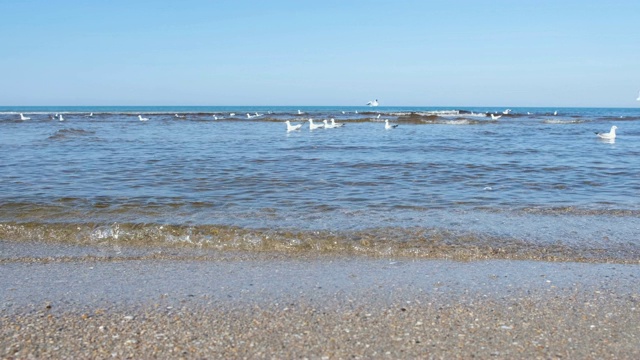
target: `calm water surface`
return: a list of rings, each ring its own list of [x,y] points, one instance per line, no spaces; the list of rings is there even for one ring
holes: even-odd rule
[[[332,244],[376,254],[406,254],[409,247],[418,257],[436,247],[499,249],[520,253],[531,248],[556,251],[560,257],[638,261],[640,256],[640,109],[516,109],[494,121],[485,112],[503,112],[503,108],[446,108],[214,107],[136,108],[88,108],[0,108],[0,239],[55,239],[85,243],[147,241],[154,244],[171,242],[237,248],[291,247],[307,251],[326,250]],[[309,130],[307,118],[317,121],[332,118],[346,125],[341,128]],[[613,124],[619,128],[615,142],[600,141],[593,132],[608,131]],[[300,131],[286,133],[285,120],[304,124]],[[384,129],[384,118],[400,126],[391,130]],[[50,118],[56,113],[63,113],[64,121]],[[32,119],[20,121],[19,112]],[[138,121],[139,113],[150,120]]]

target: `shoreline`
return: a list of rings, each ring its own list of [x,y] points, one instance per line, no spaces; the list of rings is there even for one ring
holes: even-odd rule
[[[639,265],[546,262],[503,260],[463,262],[423,259],[380,259],[328,256],[294,259],[266,254],[219,253],[206,259],[120,259],[109,261],[73,258],[63,262],[1,262],[0,295],[0,358],[55,357],[103,357],[273,358],[471,358],[637,358],[640,354],[640,294],[636,283],[640,275]],[[37,254],[37,244],[27,252]]]

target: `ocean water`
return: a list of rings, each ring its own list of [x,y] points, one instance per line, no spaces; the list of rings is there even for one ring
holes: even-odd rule
[[[357,107],[0,107],[0,240],[60,242],[79,244],[129,244],[139,246],[177,246],[250,251],[283,251],[292,254],[328,253],[469,259],[500,258],[587,261],[639,262],[640,254],[640,108],[514,108],[506,115],[503,108]],[[318,122],[332,118],[345,125],[340,128],[309,130],[308,117]],[[618,128],[616,141],[600,141],[594,132],[606,132],[615,124]],[[300,131],[286,132],[285,120],[304,125]],[[399,127],[387,131],[384,118]],[[493,121],[489,112],[502,116]],[[20,120],[19,112],[31,119]],[[62,114],[64,122],[52,116]],[[140,122],[138,114],[150,120]]]

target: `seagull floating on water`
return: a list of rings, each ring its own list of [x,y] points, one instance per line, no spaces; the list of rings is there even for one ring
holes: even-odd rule
[[[390,124],[388,119],[385,119],[385,129],[387,130],[395,128],[399,127],[398,126],[398,124]]]
[[[490,114],[493,121],[494,120],[499,120],[497,119],[501,118],[502,115],[499,115],[497,116],[493,114]]]
[[[300,115],[305,114],[300,110],[297,111],[298,115]]]
[[[143,115],[138,115],[140,121],[148,121],[149,119],[150,118],[145,118],[141,116]]]
[[[367,104],[365,105],[371,106],[373,107],[378,106],[378,100],[376,99],[377,100],[367,102]]]
[[[332,124],[329,124],[328,120],[326,119],[324,119],[323,121],[324,125],[325,130],[326,129],[331,129],[336,127]]]
[[[61,113],[58,117],[59,121],[64,121],[64,119]]]
[[[178,118],[185,118],[185,115],[183,115],[175,114],[175,117]]]
[[[600,133],[596,132],[596,134],[600,139],[611,140],[615,139],[616,137],[616,133],[617,125],[616,127],[615,125],[611,127],[610,132],[606,133]]]
[[[331,118],[331,124],[334,128],[341,127],[345,125],[344,123],[336,123],[334,118]]]
[[[25,117],[22,113],[18,114],[20,115],[20,119],[24,121],[26,120],[30,120],[32,118],[28,117]]]
[[[253,116],[248,113],[246,115],[248,119],[250,119],[254,117],[255,116]]]
[[[314,130],[319,128],[323,128],[324,126],[324,124],[314,124],[312,118],[308,119],[310,125],[309,126],[310,130]]]
[[[302,124],[300,124],[292,125],[288,119],[285,123],[286,123],[287,127],[287,132],[296,131],[296,130],[300,130],[302,126]]]
[[[512,110],[511,109],[507,109],[503,111],[503,114],[507,115],[511,113]]]
[[[557,110],[553,112],[555,113],[553,114],[554,116],[558,114],[558,111]]]

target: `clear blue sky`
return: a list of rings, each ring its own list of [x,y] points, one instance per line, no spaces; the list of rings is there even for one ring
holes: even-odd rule
[[[382,106],[588,106],[636,107],[640,83],[640,1],[542,0],[467,1],[459,0],[425,1],[342,1],[334,0],[312,1],[182,1],[0,0],[0,105],[360,105],[377,97]]]

